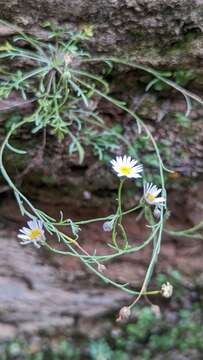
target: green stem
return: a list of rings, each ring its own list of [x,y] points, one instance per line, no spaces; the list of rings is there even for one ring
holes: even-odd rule
[[[117,249],[119,250],[115,253],[108,255],[96,255],[88,256],[82,255],[85,260],[86,258],[89,262],[93,262],[94,259],[98,259],[96,260],[103,262],[109,261],[120,256],[125,255],[123,254],[133,253],[143,249],[145,247],[152,241],[158,230],[158,228],[156,228],[144,242],[134,247],[130,247],[127,249]],[[60,250],[52,248],[56,253],[66,256],[76,256],[70,252],[67,252]],[[60,236],[64,234],[59,232]]]
[[[125,246],[125,248],[128,244],[126,233],[123,226],[122,225],[122,192],[123,186],[125,179],[121,179],[118,190],[118,195],[117,202],[118,200],[118,205],[116,213],[116,219],[114,222],[112,232],[112,242],[115,247],[119,249],[119,247],[117,241],[117,233],[116,229],[118,224],[124,236]]]
[[[194,236],[194,232],[195,232],[203,227],[203,221],[200,221],[199,223],[188,229],[184,230],[174,231],[170,230],[166,230],[164,231],[172,236]]]
[[[80,225],[87,224],[100,221],[105,221],[110,220],[115,216],[119,216],[117,215],[108,215],[110,216],[103,217],[92,219],[81,221],[75,221],[73,222],[77,225]],[[139,204],[139,205],[136,206],[130,209],[123,212],[122,211],[122,216],[126,215],[135,211],[141,208],[143,206]]]
[[[84,86],[88,88],[93,90],[93,91],[114,104],[128,113],[137,121],[138,129],[140,132],[140,128],[143,128],[150,139],[153,145],[158,159],[159,165],[159,169],[161,180],[163,194],[166,198],[165,184],[163,171],[164,167],[163,164],[158,147],[154,138],[148,128],[140,118],[135,113],[131,111],[125,106],[119,102],[98,90],[94,88],[90,85],[80,79],[75,76],[75,80],[82,84]],[[158,255],[160,251],[161,242],[163,230],[163,225],[164,221],[163,216],[163,208],[161,209],[160,220],[159,233],[157,237],[156,243],[154,246],[150,263],[147,270],[140,293],[131,306],[135,305],[142,295],[143,292],[146,291],[149,282],[155,265],[156,264]]]
[[[91,62],[103,62],[108,61],[113,62],[118,64],[122,64],[133,68],[142,70],[151,74],[157,78],[183,94],[185,96],[187,96],[203,105],[203,99],[198,96],[199,95],[194,94],[187,90],[182,87],[176,83],[160,75],[160,73],[146,66],[141,65],[136,63],[132,63],[127,60],[124,60],[113,57],[105,57],[101,56],[103,57],[99,57],[83,59],[80,61],[84,63]]]

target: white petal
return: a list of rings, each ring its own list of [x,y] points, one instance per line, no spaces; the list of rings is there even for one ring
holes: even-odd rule
[[[144,192],[145,194],[148,193],[153,195],[153,192],[154,186],[157,187],[154,185],[152,184],[154,183],[146,183],[146,184],[144,188]]]
[[[113,159],[112,161],[111,159],[111,163],[114,167],[115,166],[117,165],[117,161]]]
[[[130,156],[128,156],[126,160],[126,164],[130,166],[131,166],[131,162],[132,160]]]
[[[121,156],[117,156],[116,159],[118,165],[121,165],[123,162],[123,160]]]
[[[167,200],[163,197],[159,197],[155,199],[154,202],[155,204],[164,202]]]
[[[117,164],[113,166],[113,168],[115,171],[119,171],[119,170],[121,167],[122,166]]]
[[[31,230],[35,229],[36,228],[36,224],[35,220],[31,220],[27,222],[28,225]]]
[[[150,183],[146,183],[145,188],[145,193],[148,193],[150,191],[152,184]]]
[[[158,190],[154,191],[154,196],[156,197],[161,193],[162,189],[156,189]]]
[[[38,248],[42,247],[41,246],[40,243],[39,245],[37,241],[34,241],[33,244]]]
[[[142,176],[141,175],[136,173],[137,174],[135,174],[131,177],[136,178],[141,178]]]
[[[153,183],[149,183],[148,190],[148,192],[151,192],[151,190],[153,187],[154,186]]]
[[[157,186],[155,185],[153,185],[150,190],[150,193],[154,195],[155,195],[155,194],[158,190]]]
[[[143,166],[141,165],[136,165],[138,166],[133,167],[133,171],[136,172],[142,172],[143,170]]]
[[[22,233],[24,234],[27,235],[30,233],[30,229],[25,227],[23,227],[23,228],[18,231]]]
[[[42,231],[43,227],[43,222],[42,221],[38,219],[37,221],[39,229],[41,229]]]
[[[20,234],[17,235],[18,238],[27,240],[30,238],[26,235]]]
[[[38,228],[38,219],[36,218],[34,219],[33,220],[33,224],[35,227],[33,228]]]
[[[126,165],[127,163],[127,158],[126,154],[123,158],[123,164]]]
[[[138,162],[136,160],[132,159],[130,162],[130,166],[132,167],[136,165]]]
[[[20,244],[22,245],[26,245],[32,242],[31,240],[26,240],[28,241],[23,240],[25,241],[21,241]]]

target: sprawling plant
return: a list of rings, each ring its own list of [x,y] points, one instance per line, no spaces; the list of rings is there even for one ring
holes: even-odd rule
[[[20,229],[18,236],[22,245],[33,244],[36,248],[43,247],[55,253],[78,258],[103,281],[135,296],[131,304],[122,308],[119,315],[119,320],[127,319],[130,314],[130,310],[143,295],[158,294],[168,297],[172,295],[172,286],[168,283],[163,285],[161,289],[152,291],[148,290],[151,277],[159,254],[164,227],[168,216],[164,172],[171,172],[164,166],[160,152],[155,139],[147,126],[137,114],[128,108],[126,104],[111,96],[108,83],[105,79],[105,75],[117,64],[144,71],[152,75],[154,79],[148,86],[147,90],[157,82],[167,84],[181,93],[186,101],[186,116],[188,117],[192,107],[191,99],[203,104],[203,100],[186,90],[158,72],[138,64],[132,63],[126,59],[120,59],[113,57],[94,57],[82,47],[83,42],[88,40],[91,35],[91,28],[87,27],[80,33],[68,30],[58,31],[50,31],[46,42],[22,33],[13,39],[13,43],[5,43],[0,49],[0,57],[3,63],[1,81],[0,94],[2,98],[8,97],[14,89],[19,91],[25,101],[31,101],[35,103],[35,110],[33,114],[11,124],[10,128],[1,146],[0,153],[0,167],[2,175],[14,193],[22,215],[28,218],[27,226]],[[19,190],[7,172],[4,162],[4,152],[10,151],[22,156],[26,154],[24,150],[18,149],[12,145],[12,136],[26,125],[34,134],[48,128],[60,141],[65,137],[69,137],[69,154],[78,153],[79,164],[83,162],[85,154],[85,145],[91,145],[95,153],[102,159],[106,152],[111,152],[113,160],[111,161],[112,169],[119,179],[116,212],[105,217],[77,221],[65,218],[61,210],[59,220],[55,219],[33,205],[29,199]],[[138,203],[124,212],[122,196],[124,186],[128,186],[130,180],[136,182],[138,178],[145,179],[147,171],[138,161],[132,144],[125,137],[119,126],[110,128],[96,109],[97,99],[104,99],[130,116],[136,121],[138,134],[145,134],[147,141],[152,143],[158,164],[159,188],[154,184],[143,180],[143,194]],[[122,284],[114,281],[106,275],[106,263],[125,254],[137,252],[150,244],[153,245],[152,255],[140,290],[136,290],[129,284]],[[106,255],[87,252],[85,248],[80,245],[79,232],[84,225],[94,222],[102,222],[104,231],[112,232],[112,243],[108,244],[109,250]],[[135,246],[130,241],[123,220],[128,214],[137,213],[138,209],[145,216],[149,232],[145,241]],[[197,231],[203,226],[203,222],[190,229],[177,232],[170,231],[170,235],[202,237]],[[11,62],[16,71],[9,73],[5,60]],[[19,70],[17,65],[19,60],[25,64],[27,71]],[[124,146],[127,155],[118,154],[120,143]],[[70,229],[73,235],[69,237],[66,232],[60,231],[61,227]],[[104,75],[97,75],[91,68],[92,64],[99,68],[96,70]],[[55,247],[50,244],[50,240],[54,235],[57,241]],[[67,252],[60,248],[62,243],[66,247]]]

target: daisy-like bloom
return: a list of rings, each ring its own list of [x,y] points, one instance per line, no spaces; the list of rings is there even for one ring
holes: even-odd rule
[[[111,160],[111,162],[113,169],[117,174],[118,177],[124,177],[122,176],[129,178],[140,178],[141,176],[140,174],[143,170],[143,166],[141,165],[136,165],[138,162],[129,156],[127,158],[126,154],[124,157],[118,156],[117,156],[115,160]]]
[[[19,234],[17,235],[21,240],[20,244],[25,245],[31,243],[37,247],[38,248],[40,248],[40,242],[45,239],[43,225],[42,221],[36,218],[27,222],[27,227],[23,227],[23,228],[19,230]]]
[[[162,296],[166,298],[170,298],[172,296],[173,292],[173,286],[168,282],[165,283],[167,284],[162,284],[161,288],[161,292]]]
[[[145,183],[144,186],[144,198],[147,203],[151,205],[155,205],[160,204],[158,205],[163,205],[163,203],[167,200],[163,197],[158,197],[158,196],[162,190],[163,189],[158,189],[157,186],[152,183]]]

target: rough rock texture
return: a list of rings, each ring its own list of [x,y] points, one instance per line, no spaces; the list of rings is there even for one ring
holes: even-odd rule
[[[1,237],[1,256],[0,285],[1,289],[0,296],[0,340],[7,340],[21,334],[28,334],[33,335],[40,332],[44,332],[48,335],[52,335],[56,333],[73,334],[78,331],[85,334],[88,324],[95,322],[95,329],[100,317],[109,314],[112,310],[116,311],[123,302],[129,298],[126,294],[110,289],[102,289],[91,284],[91,279],[87,280],[87,273],[83,270],[71,269],[71,263],[64,264],[63,268],[52,264],[48,253],[41,251],[37,253],[35,250],[22,248],[14,239],[6,237]],[[94,328],[93,326],[90,333],[94,334]],[[77,323],[80,318],[81,326]]]
[[[174,66],[200,66],[203,55],[203,40],[202,36],[203,22],[203,0],[197,0],[114,0],[54,0],[36,1],[14,0],[6,1],[0,0],[1,14],[1,18],[9,21],[33,32],[39,31],[39,27],[44,21],[53,20],[58,23],[68,23],[73,24],[80,28],[88,23],[93,26],[94,32],[94,37],[92,41],[94,51],[107,52],[110,54],[120,53],[131,57],[142,63],[146,63],[156,66],[167,65]],[[6,31],[5,28],[0,29],[0,34],[5,35]]]
[[[13,27],[0,24],[0,37],[3,41],[17,31],[19,27],[27,31],[46,38],[46,30],[41,27],[45,21],[53,21],[60,25],[69,23],[79,29],[88,24],[92,26],[94,35],[89,42],[92,54],[97,52],[112,55],[119,54],[123,57],[127,56],[132,61],[153,66],[160,70],[164,69],[177,71],[184,69],[191,70],[195,77],[187,83],[188,89],[200,95],[203,87],[203,80],[201,63],[203,58],[203,1],[173,0],[169,1],[159,0],[68,0],[64,1],[58,0],[33,1],[13,0],[6,2],[0,0],[1,14],[2,19],[10,22]],[[165,92],[157,92],[152,90],[152,94],[145,94],[145,87],[153,78],[145,78],[146,73],[133,71],[123,67],[117,67],[111,79],[113,93],[127,101],[129,107],[136,111],[150,126],[152,131],[162,143],[163,147],[172,149],[169,160],[163,157],[167,165],[184,176],[195,176],[202,173],[202,129],[201,120],[203,115],[201,107],[197,106],[191,114],[192,126],[188,131],[177,124],[175,118],[176,114],[185,112],[185,105],[180,95],[170,89]],[[68,138],[60,145],[49,138],[45,152],[41,151],[42,136],[37,134],[37,139],[34,143],[30,152],[28,163],[25,162],[14,167],[12,163],[9,170],[17,172],[17,178],[22,178],[35,168],[40,170],[44,183],[72,186],[76,186],[81,189],[79,195],[85,191],[99,191],[105,188],[104,182],[108,183],[107,189],[114,189],[115,185],[111,177],[92,159],[92,155],[88,151],[83,168],[78,168],[76,159],[69,163],[67,155]],[[34,107],[33,103],[22,104],[22,99],[15,95],[9,99],[0,101],[0,110],[11,108],[10,114],[0,116],[0,122],[8,119],[12,110],[18,113],[32,112]],[[128,125],[127,116],[102,102],[98,106],[98,110],[105,114],[105,120],[121,122],[129,128],[124,134],[128,137],[132,132],[132,138],[136,136]],[[33,178],[36,182],[40,179],[37,174]],[[25,145],[28,138],[25,133]]]
[[[23,191],[36,199],[44,198],[48,202],[55,203],[55,199],[59,197],[59,193],[64,194],[63,202],[70,203],[70,196],[79,205],[86,206],[100,206],[105,197],[110,204],[118,185],[117,179],[111,170],[109,164],[98,161],[98,157],[93,155],[93,151],[90,146],[85,148],[85,160],[80,166],[77,153],[70,158],[67,151],[70,139],[67,135],[61,143],[47,131],[46,145],[43,147],[43,132],[31,136],[29,127],[24,127],[11,141],[17,148],[21,148],[28,152],[27,156],[14,155],[8,151],[4,161],[9,173],[15,180],[18,187],[23,186]],[[174,177],[169,174],[168,188],[175,188],[181,186],[189,188],[195,181],[199,181],[202,177],[203,171],[203,125],[202,121],[203,107],[195,105],[190,117],[190,121],[186,127],[176,122],[176,114],[185,111],[185,100],[174,92],[170,98],[166,97],[159,98],[159,94],[143,94],[141,89],[128,93],[128,100],[133,103],[139,116],[143,118],[160,146],[162,158],[167,167],[175,172]],[[139,139],[134,122],[124,113],[106,103],[101,102],[98,108],[105,118],[115,124],[120,122],[124,128],[124,135],[131,143],[135,143],[135,139]],[[149,144],[138,149],[139,160],[144,162],[146,171],[155,174],[159,171],[153,163],[154,148]],[[0,140],[6,135],[3,125],[0,129]],[[0,191],[4,191],[4,182],[0,179]],[[15,113],[21,113],[19,107]],[[126,149],[120,147],[120,153]],[[7,114],[5,120],[9,119],[9,114]],[[9,103],[13,104],[12,98]],[[8,105],[10,100],[6,100]]]
[[[77,259],[52,254],[44,248],[38,250],[30,246],[22,247],[15,235],[18,227],[23,226],[24,222],[18,212],[13,200],[8,200],[0,203],[1,232],[0,237],[1,246],[0,253],[0,341],[11,339],[22,334],[30,336],[41,334],[48,336],[61,335],[86,335],[88,330],[88,334],[93,337],[102,333],[111,326],[108,317],[115,318],[121,306],[126,305],[130,302],[131,296],[99,281],[97,277],[89,272]],[[194,239],[170,238],[165,233],[156,271],[170,273],[172,269],[179,270],[187,284],[196,284],[202,289],[202,242]],[[150,245],[140,252],[123,256],[107,264],[106,275],[120,283],[129,283],[136,288],[140,288],[152,250]],[[182,192],[182,200],[175,194],[170,197],[172,215],[167,228],[179,230],[197,222],[203,217],[203,211],[200,205],[201,198],[198,194],[202,187],[201,183],[190,196]],[[80,242],[87,251],[91,252],[96,248],[98,254],[106,254],[110,249],[106,244],[110,242],[110,235],[102,230],[101,223],[82,227]],[[135,215],[126,217],[126,226],[131,244],[140,244],[146,236],[146,228],[143,222],[135,223]],[[78,209],[77,217],[90,217],[95,216],[98,210],[92,208],[88,215],[86,209]],[[57,214],[57,203],[51,205],[44,203],[41,208],[49,207],[49,213],[52,217]],[[69,216],[74,209],[70,208],[70,204],[63,204],[64,215]],[[184,202],[184,211],[189,214],[184,223],[182,214]],[[151,298],[153,302],[161,301],[159,297]],[[51,244],[59,247],[56,241]],[[8,228],[15,230],[8,233]],[[193,212],[189,212],[192,206]],[[99,209],[98,215],[102,215]],[[108,210],[104,209],[107,215]]]
[[[158,69],[191,69],[196,77],[189,85],[189,90],[201,92],[203,86],[202,65],[203,55],[203,0],[23,0],[0,0],[1,18],[17,26],[13,28],[0,24],[0,37],[3,42],[18,31],[19,27],[31,33],[46,37],[46,31],[40,26],[49,19],[61,24],[67,23],[79,29],[88,24],[93,26],[94,35],[89,43],[92,53],[120,54],[140,63],[150,65]],[[85,271],[69,261],[56,261],[44,253],[21,248],[12,237],[4,234],[1,239],[0,284],[0,337],[8,338],[22,332],[31,333],[41,331],[75,331],[79,322],[85,320],[82,331],[87,331],[87,319],[90,319],[90,330],[95,320],[117,309],[128,298],[119,292],[108,289],[93,281]],[[29,134],[21,132],[16,141],[24,146],[28,144],[30,157],[20,164],[16,159],[7,158],[10,173],[15,174],[18,185],[23,185],[23,190],[35,200],[43,202],[43,207],[50,213],[50,204],[56,208],[54,215],[58,214],[60,208],[68,205],[65,213],[71,217],[73,212],[71,206],[85,207],[100,206],[104,210],[113,207],[108,195],[116,189],[116,179],[88,154],[82,167],[77,166],[77,159],[69,161],[67,157],[67,143],[56,144],[50,136],[44,156],[41,147],[41,134],[36,136],[31,146]],[[202,176],[203,169],[202,158],[203,147],[202,140],[202,110],[198,107],[191,113],[192,125],[188,130],[175,123],[174,113],[184,111],[185,106],[179,96],[173,92],[145,94],[144,89],[147,84],[139,80],[143,74],[133,75],[131,70],[123,75],[121,67],[119,79],[112,79],[114,92],[122,96],[129,95],[130,104],[146,121],[157,138],[166,143],[169,153],[169,163],[179,174],[176,180],[171,179],[172,187],[176,188],[176,192],[171,201],[174,207],[178,206],[179,212],[175,211],[179,229],[183,202],[188,203],[186,219],[194,223],[201,219],[198,201],[200,188],[196,185],[196,194],[197,200],[194,206],[194,196],[179,191],[179,180],[198,175]],[[201,243],[191,245],[190,240],[185,240],[183,249],[182,240],[177,244],[176,239],[163,248],[161,269],[165,271],[171,267],[190,273],[200,273],[201,257]],[[15,224],[15,231],[22,220],[16,207],[9,204],[6,195],[2,199],[0,212],[2,221],[1,226]],[[122,281],[135,280],[135,259],[127,259],[124,268],[122,262],[114,263],[112,269],[115,277]],[[128,119],[124,114],[105,107],[102,102],[100,108],[108,118],[118,121],[125,121],[127,136],[131,129],[128,125]],[[137,257],[136,280],[140,279],[143,275],[149,251],[141,259]],[[105,239],[97,235],[97,230],[93,228],[88,234],[92,242],[89,246],[90,250],[98,243],[98,248]],[[15,95],[14,98],[1,102],[0,107],[15,106]],[[132,236],[139,240],[140,230],[136,233],[133,219],[130,224]],[[1,119],[0,136],[4,135],[4,122],[9,116],[4,114]],[[0,192],[8,190],[4,184]],[[87,211],[81,215],[88,217]],[[33,110],[28,106],[28,112]],[[194,210],[191,215],[191,206]],[[83,236],[82,241],[86,244]]]

